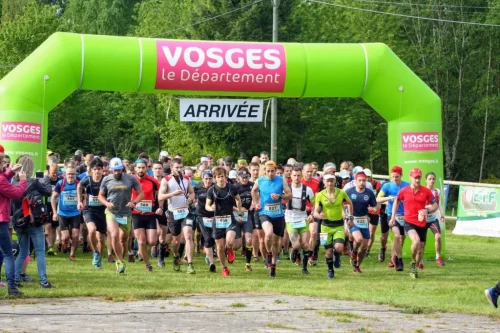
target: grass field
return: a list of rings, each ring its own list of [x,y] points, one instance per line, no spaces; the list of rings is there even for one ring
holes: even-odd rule
[[[48,258],[47,267],[49,281],[57,288],[49,290],[38,289],[38,283],[25,283],[22,289],[27,297],[67,297],[100,296],[113,301],[161,298],[190,294],[247,292],[282,293],[292,295],[319,296],[323,298],[365,301],[402,307],[409,313],[426,313],[434,311],[446,311],[488,315],[500,318],[500,311],[493,309],[486,300],[483,293],[485,288],[493,285],[500,277],[500,239],[451,235],[453,224],[447,223],[447,258],[452,257],[445,267],[437,267],[433,261],[426,262],[424,270],[420,272],[420,279],[412,280],[409,276],[409,261],[405,259],[405,272],[396,272],[386,267],[387,263],[379,263],[374,254],[378,253],[379,244],[375,244],[370,258],[366,259],[362,266],[363,274],[353,275],[347,256],[342,257],[342,267],[336,270],[335,280],[326,279],[326,265],[321,258],[317,267],[310,267],[310,276],[303,276],[299,267],[292,264],[287,259],[278,264],[277,276],[274,280],[268,277],[268,272],[263,266],[262,261],[253,265],[254,273],[244,273],[244,257],[238,256],[234,264],[229,266],[231,277],[222,279],[219,265],[215,274],[209,273],[203,255],[195,256],[196,275],[186,275],[184,265],[180,272],[173,272],[171,265],[171,257],[167,259],[167,266],[163,270],[156,266],[156,259],[153,260],[154,268],[153,273],[146,273],[144,263],[139,262],[128,264],[126,274],[118,275],[115,271],[115,265],[105,262],[103,270],[97,270],[92,267],[90,254],[83,255],[79,249],[76,262],[70,262],[66,254]],[[36,264],[32,261],[27,274],[37,279]]]

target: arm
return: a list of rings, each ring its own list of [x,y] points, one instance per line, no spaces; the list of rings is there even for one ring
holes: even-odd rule
[[[140,187],[139,185],[139,189],[135,189],[137,194],[137,196],[135,200],[133,201],[131,200],[127,205],[127,207],[131,208],[135,208],[136,204],[141,201],[144,197],[144,193]]]
[[[385,193],[381,190],[378,194],[376,199],[378,203],[386,203],[386,202],[394,200],[394,197],[390,196],[388,196],[386,197]]]
[[[283,187],[284,193],[282,197],[283,200],[291,200],[293,197],[293,195],[290,188],[286,182],[284,178],[283,179]]]
[[[112,202],[107,201],[105,196],[107,195],[106,193],[101,190],[100,190],[98,195],[98,199],[103,205],[109,209],[114,209],[114,204],[110,203]],[[101,187],[102,189],[102,186]]]
[[[253,187],[252,186],[251,194],[253,203],[256,210],[260,210],[261,208],[260,204],[260,200],[258,184],[258,180],[256,180]]]
[[[48,184],[42,177],[40,180],[39,178],[36,184],[37,188],[41,195],[46,196],[50,196],[52,193],[52,187],[49,182]]]
[[[205,207],[206,210],[211,212],[215,212],[215,204],[212,199],[212,194],[210,190],[210,188],[207,192],[207,195]]]
[[[323,212],[321,212],[321,207],[317,202],[314,207],[314,217],[318,219],[324,219],[325,216]]]
[[[194,190],[191,184],[191,182],[189,182],[188,185],[188,203],[194,203],[195,201],[195,195]]]
[[[396,214],[398,208],[399,202],[398,198],[395,198],[393,204],[391,218],[389,222],[389,226],[392,227],[394,226]]]
[[[238,213],[239,215],[237,221],[241,223],[243,221],[242,216],[243,216],[242,211],[242,204],[241,199],[238,193],[235,197],[236,204]]]
[[[159,192],[158,199],[161,200],[167,200],[175,196],[182,195],[185,193],[181,190],[177,190],[171,193],[167,193],[168,189],[168,182],[164,179],[162,179]]]
[[[84,205],[83,202],[85,198],[82,192],[81,183],[80,181],[77,186],[77,200],[78,210],[82,211],[84,209]]]
[[[18,185],[11,185],[5,177],[0,177],[0,187],[3,195],[8,198],[11,199],[20,199],[24,192],[25,192],[27,184],[26,179],[27,178],[21,179],[21,180]]]

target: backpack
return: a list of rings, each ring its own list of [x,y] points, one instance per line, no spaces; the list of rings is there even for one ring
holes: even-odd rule
[[[65,178],[63,179],[62,180],[61,186],[60,189],[61,194],[64,190],[64,188],[67,183],[66,179]],[[76,178],[75,186],[78,186],[79,182],[78,178],[77,180]]]
[[[48,222],[48,216],[47,207],[43,201],[43,197],[37,189],[33,187],[33,183],[32,183],[25,195],[22,201],[22,207],[16,211],[13,215],[13,223],[14,227],[18,228],[37,227],[41,226]]]
[[[306,209],[306,202],[308,198],[307,193],[307,186],[303,184],[302,183],[301,206],[300,211],[305,211]],[[293,198],[287,202],[287,210],[293,210],[292,203]]]

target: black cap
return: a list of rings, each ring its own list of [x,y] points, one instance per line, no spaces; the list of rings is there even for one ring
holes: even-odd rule
[[[230,164],[228,163],[232,164],[233,162],[232,157],[228,156],[224,158],[224,162]]]
[[[246,171],[242,171],[238,173],[238,176],[243,177],[249,177],[249,175]]]

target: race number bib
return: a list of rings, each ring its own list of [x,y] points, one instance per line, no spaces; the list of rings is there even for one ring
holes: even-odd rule
[[[213,218],[208,218],[204,217],[202,219],[203,221],[203,225],[207,228],[213,228],[213,222],[216,220]]]
[[[183,219],[187,216],[189,212],[187,207],[182,207],[180,208],[174,209],[173,212],[174,220],[179,220]]]
[[[89,195],[89,206],[92,207],[102,206],[102,203],[98,200],[98,196]]]
[[[216,228],[219,229],[224,229],[228,228],[231,224],[232,221],[231,216],[232,215],[228,215],[224,216],[216,216],[215,218],[216,224]]]
[[[298,229],[306,227],[306,221],[304,220],[305,221],[295,222],[291,222],[289,223],[290,227],[290,228],[294,229]]]
[[[242,222],[247,222],[248,220],[248,212],[243,212],[243,216],[240,218],[242,218]],[[234,212],[233,214],[235,219],[237,220],[240,217],[237,212]]]
[[[354,222],[355,226],[359,227],[360,228],[368,228],[368,218],[366,217],[354,217]]]
[[[404,217],[403,215],[396,215],[396,217],[395,218],[398,223],[402,226],[406,225],[405,224]]]
[[[143,213],[151,213],[153,208],[153,204],[151,200],[144,200],[138,203],[137,204],[135,209],[140,212]]]
[[[51,197],[47,197],[46,203],[51,203]]]
[[[264,210],[264,215],[266,215],[272,218],[273,217],[277,217],[281,215],[282,215],[281,208],[281,203],[276,203],[272,204],[266,204]]]
[[[437,210],[436,212],[428,214],[426,216],[427,223],[430,223],[436,221],[438,219],[437,214]]]
[[[127,218],[128,220],[127,216],[113,215],[114,220],[119,224],[124,225],[128,224],[127,223]]]
[[[76,206],[77,204],[77,194],[63,193],[62,201],[64,206]]]
[[[326,246],[328,242],[328,233],[320,233],[320,245],[322,246]]]

